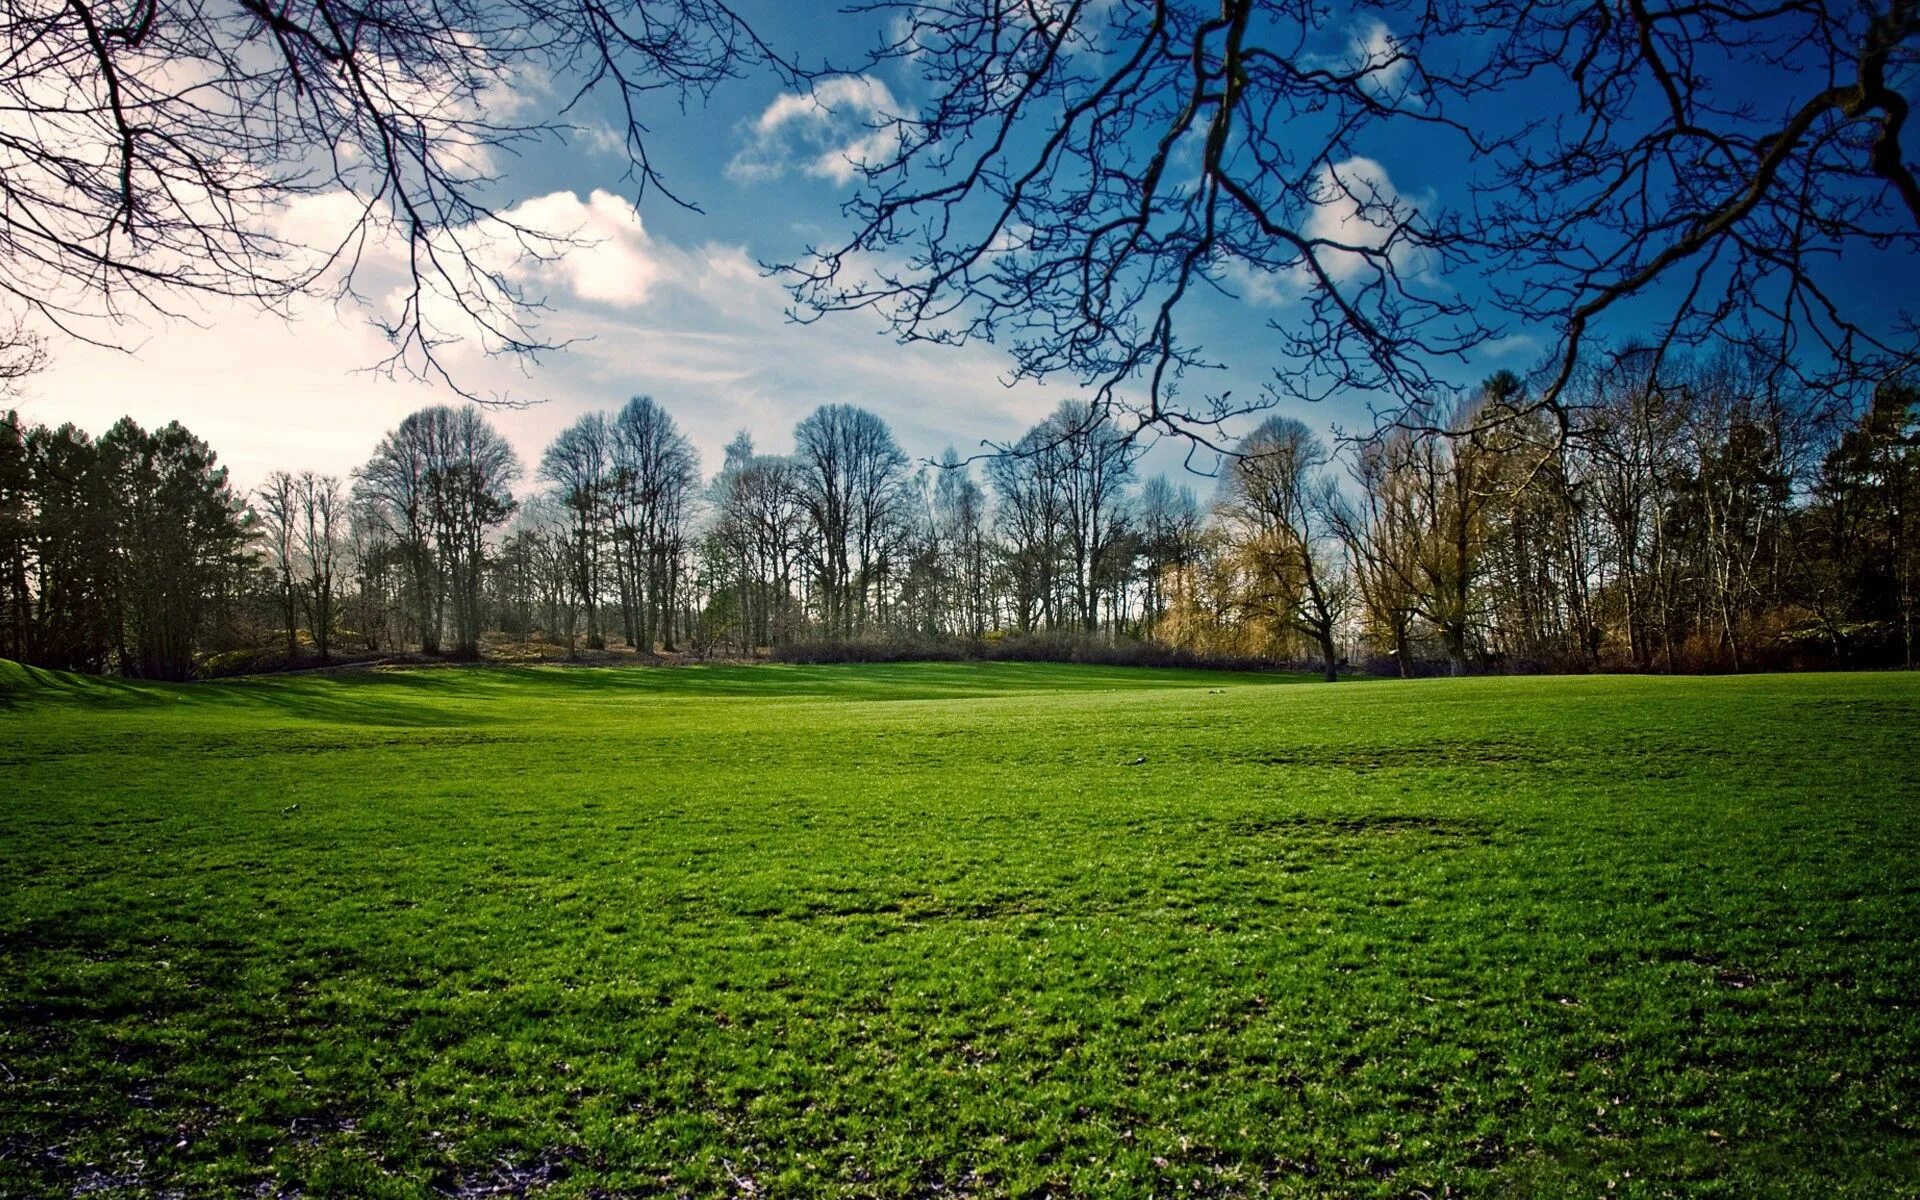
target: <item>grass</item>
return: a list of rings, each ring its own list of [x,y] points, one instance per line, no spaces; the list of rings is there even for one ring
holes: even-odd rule
[[[645,670],[435,670],[170,687],[78,679],[0,667],[0,1195],[399,1196],[1887,1196],[1920,1196],[1920,675],[1500,679],[1324,686],[1271,677],[1008,664]]]

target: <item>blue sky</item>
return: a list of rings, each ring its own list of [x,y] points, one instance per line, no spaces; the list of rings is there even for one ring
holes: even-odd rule
[[[802,327],[785,321],[786,295],[756,267],[844,233],[838,210],[852,182],[834,169],[838,147],[860,129],[819,117],[766,73],[723,84],[707,105],[659,111],[648,148],[670,182],[704,211],[687,212],[654,195],[635,218],[623,158],[589,135],[501,160],[501,202],[563,231],[579,230],[596,244],[541,272],[532,284],[553,306],[546,333],[586,341],[530,364],[456,350],[448,361],[469,387],[530,403],[494,414],[530,468],[551,435],[583,411],[616,408],[628,395],[649,393],[675,414],[694,439],[710,472],[734,430],[748,428],[764,450],[785,451],[794,422],[819,403],[846,401],[866,406],[889,420],[909,454],[930,458],[950,443],[965,452],[988,440],[1010,440],[1075,390],[1069,381],[1004,388],[1005,360],[991,347],[899,347],[867,316],[853,313]],[[102,428],[124,413],[151,424],[177,417],[208,440],[247,486],[275,467],[346,472],[366,457],[381,432],[414,407],[451,398],[444,389],[360,373],[383,356],[380,342],[358,313],[311,304],[293,322],[233,308],[204,308],[185,320],[121,330],[128,353],[55,342],[51,369],[27,383],[20,405],[31,418]],[[1189,319],[1227,369],[1193,381],[1192,389],[1256,395],[1274,363],[1267,320],[1285,312],[1272,296],[1201,301]],[[807,62],[858,63],[880,36],[875,17],[840,14],[833,5],[750,3],[744,9],[763,36]],[[1402,195],[1457,201],[1463,161],[1445,138],[1423,135],[1363,147]],[[1464,384],[1499,367],[1527,368],[1542,348],[1530,331],[1516,330],[1452,373]],[[1365,403],[1357,399],[1287,409],[1317,427],[1365,425]],[[1854,264],[1857,286],[1891,294],[1914,274],[1869,258]],[[904,69],[888,66],[858,85],[909,104],[917,93]],[[1149,467],[1178,472],[1186,448],[1166,445],[1152,452]],[[1370,25],[1358,19],[1330,36],[1363,39]]]

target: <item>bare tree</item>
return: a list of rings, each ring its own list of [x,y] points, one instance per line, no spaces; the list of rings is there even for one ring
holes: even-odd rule
[[[955,450],[950,446],[943,453],[933,487],[932,503],[936,541],[946,565],[952,594],[948,607],[952,615],[952,632],[975,638],[983,637],[992,619],[990,533],[988,497]]]
[[[1126,489],[1132,477],[1138,447],[1117,428],[1103,409],[1086,401],[1064,401],[1042,426],[1038,437],[1052,443],[1059,466],[1062,530],[1072,571],[1073,601],[1081,628],[1089,633],[1097,627],[1100,583],[1111,565],[1109,559],[1124,530]]]
[[[332,633],[336,618],[337,580],[347,522],[347,503],[340,478],[307,471],[294,479],[294,496],[298,521],[295,540],[301,569],[299,589],[309,631],[321,663],[330,661]]]
[[[297,293],[349,291],[375,249],[397,259],[403,280],[397,309],[376,315],[392,346],[386,365],[444,377],[437,351],[449,338],[476,337],[496,350],[531,351],[548,344],[530,323],[539,298],[523,291],[521,264],[564,251],[573,231],[538,228],[495,206],[498,158],[537,141],[611,133],[627,150],[637,197],[666,185],[649,154],[646,121],[661,108],[698,97],[754,63],[793,76],[721,0],[453,0],[422,6],[379,0],[199,0],[71,3],[9,6],[0,17],[0,106],[16,116],[0,136],[0,173],[8,202],[0,210],[0,295],[58,327],[98,337],[96,320],[175,310],[189,294],[237,297],[277,311]],[[290,233],[287,207],[318,196],[342,219],[316,239]],[[572,119],[593,104],[623,113],[622,128],[579,130]]]
[[[1452,675],[1464,675],[1477,649],[1475,638],[1484,612],[1482,580],[1504,468],[1508,426],[1523,398],[1518,378],[1500,374],[1476,395],[1455,402],[1448,431],[1425,431],[1401,444],[1407,453],[1393,466],[1410,476],[1414,526],[1420,533],[1413,562],[1420,613],[1439,631]]]
[[[1064,460],[1058,441],[1043,424],[1029,431],[1005,454],[988,459],[986,473],[997,500],[996,510],[1001,566],[1011,615],[1022,634],[1056,623],[1056,607],[1060,601],[1065,521],[1063,491]]]
[[[1616,371],[1594,374],[1587,383],[1588,419],[1579,447],[1584,474],[1592,486],[1595,516],[1601,524],[1605,554],[1602,566],[1613,585],[1628,658],[1643,670],[1654,665],[1655,644],[1667,629],[1664,617],[1658,617],[1674,548],[1667,534],[1668,499],[1672,483],[1681,474],[1687,397],[1677,390],[1647,385],[1644,373]]]
[[[1861,3],[1542,5],[1516,0],[1380,3],[1361,16],[1291,0],[934,4],[903,1],[866,6],[891,18],[882,58],[918,72],[922,103],[875,117],[858,161],[849,235],[789,264],[789,281],[804,312],[875,310],[907,341],[996,340],[1010,352],[1017,377],[1063,375],[1093,385],[1096,404],[1221,447],[1221,423],[1260,400],[1179,396],[1182,375],[1215,362],[1195,332],[1197,300],[1211,293],[1261,293],[1286,301],[1274,322],[1273,395],[1312,399],[1343,393],[1379,399],[1400,421],[1427,426],[1452,368],[1515,326],[1539,340],[1550,367],[1528,404],[1567,417],[1563,391],[1616,314],[1658,312],[1658,346],[1722,337],[1743,342],[1781,369],[1821,367],[1829,378],[1880,377],[1918,356],[1913,319],[1841,288],[1847,258],[1920,250],[1920,190],[1904,139],[1920,9],[1906,0]],[[1451,195],[1418,199],[1397,189],[1372,148],[1416,137],[1463,165]]]
[[[390,529],[407,562],[418,639],[424,652],[437,653],[450,618],[454,654],[477,656],[483,621],[482,590],[488,534],[511,514],[514,504],[509,485],[519,476],[520,465],[510,446],[472,404],[457,408],[439,404],[414,412],[383,438],[372,460],[356,473],[358,498]]]
[[[1155,475],[1145,481],[1136,503],[1145,586],[1143,631],[1150,639],[1166,611],[1168,593],[1178,587],[1180,577],[1191,568],[1197,549],[1197,542],[1204,515],[1190,487],[1175,488],[1164,475]]]
[[[44,340],[16,320],[10,327],[0,332],[0,397],[12,395],[18,387],[19,381],[41,370],[47,362]]]
[[[1486,217],[1476,236],[1488,247],[1496,298],[1516,318],[1556,337],[1533,406],[1559,404],[1593,338],[1611,313],[1633,308],[1634,335],[1652,345],[1652,378],[1659,384],[1669,348],[1728,342],[1774,375],[1793,375],[1827,386],[1884,378],[1920,356],[1912,313],[1892,311],[1847,285],[1845,259],[1920,251],[1920,188],[1906,138],[1911,73],[1920,47],[1920,7],[1905,0],[1794,3],[1551,5],[1499,0],[1463,11],[1462,33],[1488,39],[1489,52],[1477,78],[1490,100],[1525,87],[1542,110],[1569,118],[1527,127],[1477,183]]]
[[[520,473],[520,465],[511,447],[472,404],[460,407],[434,406],[416,414],[427,448],[429,510],[436,541],[436,556],[443,570],[454,637],[453,653],[463,657],[477,657],[484,620],[482,599],[489,533],[508,518],[516,504],[509,488]]]
[[[1412,632],[1419,605],[1417,566],[1423,535],[1411,474],[1403,466],[1411,456],[1411,434],[1397,430],[1389,436],[1358,448],[1348,468],[1357,498],[1335,504],[1331,510],[1336,529],[1346,547],[1371,641],[1386,648],[1402,678],[1410,675],[1413,658]]]
[[[829,638],[850,637],[870,614],[886,529],[901,498],[907,460],[884,421],[869,412],[849,405],[825,405],[805,417],[795,429],[795,460],[799,467],[801,494],[813,527],[822,621]]]
[[[743,431],[728,444],[725,464],[713,485],[714,534],[732,563],[740,613],[743,652],[784,639],[795,600],[794,589],[803,551],[805,512],[795,463],[790,458],[755,454],[752,439]]]
[[[606,538],[605,526],[613,482],[613,437],[605,414],[591,412],[563,430],[544,451],[539,477],[555,485],[558,499],[569,515],[570,527],[566,540],[571,566],[568,574],[573,604],[585,612],[587,645],[592,649],[604,648],[598,608],[601,580],[601,548]],[[568,650],[573,651],[573,623],[567,622]]]
[[[376,651],[397,640],[404,610],[400,578],[403,573],[402,550],[378,506],[358,484],[348,500],[347,557],[351,579],[341,604],[341,616],[347,627],[357,632],[365,650]]]
[[[1248,570],[1247,603],[1278,623],[1310,638],[1320,653],[1326,680],[1339,679],[1338,633],[1349,609],[1352,587],[1343,570],[1334,529],[1337,483],[1328,471],[1329,455],[1324,443],[1297,420],[1270,417],[1239,444],[1222,483],[1219,512],[1234,531]]]
[[[298,657],[298,614],[300,610],[298,570],[299,499],[296,478],[287,471],[275,470],[270,473],[254,497],[266,549],[267,565],[275,578],[285,640],[285,653],[290,664]]]
[[[624,405],[611,422],[612,524],[626,635],[630,645],[651,650],[657,636],[666,649],[673,650],[677,599],[693,499],[700,480],[696,451],[669,414],[650,397],[638,396]]]
[[[429,440],[422,414],[415,413],[382,438],[372,458],[355,473],[355,498],[362,511],[386,530],[404,563],[408,615],[421,650],[429,654],[439,652],[444,621],[445,588],[433,541],[432,479]]]
[[[1311,357],[1321,371],[1276,373],[1275,383],[1316,396],[1347,387],[1415,393],[1433,384],[1425,356],[1459,354],[1487,336],[1460,295],[1423,283],[1412,263],[1459,259],[1466,232],[1444,214],[1423,212],[1394,192],[1360,155],[1360,138],[1384,124],[1465,128],[1391,85],[1403,57],[1323,61],[1309,51],[1316,29],[1305,5],[1243,1],[1111,5],[1075,0],[1059,4],[875,4],[898,19],[886,55],[912,62],[930,96],[918,111],[887,114],[871,143],[887,148],[858,163],[865,186],[851,202],[852,236],[793,265],[790,283],[810,312],[873,308],[906,340],[994,340],[1006,345],[1022,378],[1062,374],[1092,383],[1097,408],[1125,407],[1136,419],[1216,443],[1222,421],[1259,403],[1182,404],[1175,397],[1181,375],[1212,360],[1183,333],[1183,316],[1198,295],[1239,286],[1297,285],[1305,318],[1278,328],[1284,358]],[[1339,208],[1357,231],[1319,229],[1317,215]]]

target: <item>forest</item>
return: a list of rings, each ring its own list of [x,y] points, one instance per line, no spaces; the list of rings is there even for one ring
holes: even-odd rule
[[[1293,417],[1269,416],[1231,446],[1211,476],[1142,475],[1145,440],[1097,403],[1069,400],[1020,437],[975,456],[912,457],[878,416],[848,404],[820,406],[791,430],[792,453],[766,454],[743,429],[710,474],[666,407],[645,396],[567,424],[534,463],[523,463],[477,405],[425,407],[387,433],[351,477],[276,470],[253,492],[237,489],[211,448],[177,423],[151,432],[126,419],[101,434],[0,420],[0,657],[69,670],[169,679],[412,654],[474,660],[501,646],[571,657],[611,651],[739,659],[1010,657],[1310,666],[1325,673],[1702,671],[1913,664],[1920,591],[1920,389],[1885,382],[1863,404],[1779,388],[1729,354],[1701,361],[1657,387],[1632,353],[1587,378],[1566,422],[1531,402],[1528,382],[1501,371],[1421,425],[1402,421],[1364,437],[1326,436]]]

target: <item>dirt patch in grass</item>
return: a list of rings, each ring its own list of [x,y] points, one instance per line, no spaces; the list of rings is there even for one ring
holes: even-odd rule
[[[523,1163],[502,1161],[486,1169],[455,1172],[434,1187],[435,1194],[453,1197],[457,1200],[483,1200],[494,1197],[523,1197],[543,1194],[567,1178],[572,1168],[569,1153],[557,1150],[541,1154]]]

